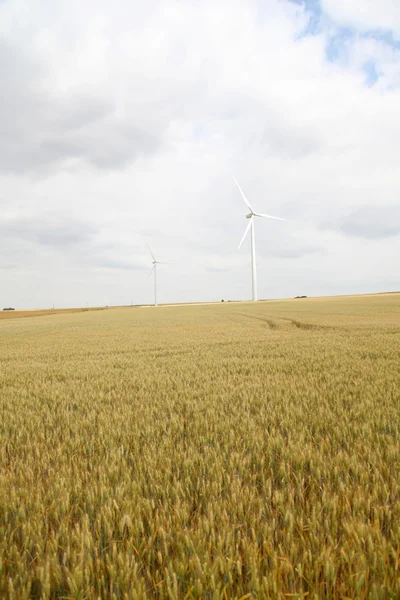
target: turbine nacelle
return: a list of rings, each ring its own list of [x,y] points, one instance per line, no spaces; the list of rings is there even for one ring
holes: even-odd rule
[[[248,213],[250,214],[246,215],[246,219],[251,219],[252,218],[254,213]]]

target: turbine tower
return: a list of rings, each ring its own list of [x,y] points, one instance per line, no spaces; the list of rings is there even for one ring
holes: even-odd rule
[[[250,213],[245,216],[249,221],[244,234],[238,248],[239,250],[249,230],[251,229],[251,247],[252,269],[252,297],[253,301],[258,301],[257,288],[257,278],[256,261],[255,244],[254,221],[254,217],[259,217],[280,220],[285,221],[286,219],[265,214],[261,213],[255,213],[237,181],[234,176],[234,180],[240,192],[245,203],[250,210]]]
[[[153,260],[152,262],[153,266],[149,274],[149,278],[153,272],[154,270],[154,306],[156,307],[158,306],[157,299],[157,265],[160,264],[167,264],[169,263],[162,262],[157,260],[154,255],[150,247],[148,246],[149,251]]]

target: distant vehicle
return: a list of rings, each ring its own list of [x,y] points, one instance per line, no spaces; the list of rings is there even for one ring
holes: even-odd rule
[[[15,308],[9,307],[7,308],[3,308],[3,311],[10,311],[15,310]]]
[[[304,295],[302,296],[296,296],[295,299],[299,299],[306,298],[308,297]]]

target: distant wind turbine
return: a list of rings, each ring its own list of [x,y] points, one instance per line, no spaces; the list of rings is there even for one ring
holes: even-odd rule
[[[251,229],[251,246],[252,268],[252,297],[253,301],[258,301],[257,288],[257,281],[256,260],[255,245],[254,222],[254,217],[259,217],[280,220],[285,221],[286,219],[265,214],[259,213],[255,213],[237,181],[234,176],[234,180],[242,196],[245,203],[250,210],[250,213],[245,216],[249,221],[244,234],[238,248],[239,250],[249,230]]]
[[[160,264],[170,264],[168,263],[163,262],[156,260],[156,259],[150,247],[148,246],[149,251],[153,260],[152,262],[153,266],[149,274],[149,278],[154,271],[154,306],[156,307],[158,306],[157,301],[157,265]]]

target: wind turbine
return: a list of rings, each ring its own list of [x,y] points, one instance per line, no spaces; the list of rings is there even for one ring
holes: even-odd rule
[[[153,272],[154,270],[154,306],[156,307],[158,306],[157,301],[157,265],[160,264],[170,264],[165,262],[157,261],[150,247],[148,246],[149,251],[153,260],[152,262],[153,266],[149,274],[149,278]]]
[[[280,220],[285,221],[286,219],[265,214],[259,213],[254,212],[250,204],[237,181],[234,176],[234,180],[242,196],[245,203],[250,210],[250,213],[245,216],[249,221],[244,234],[238,248],[239,250],[249,230],[251,229],[251,246],[252,268],[252,297],[253,301],[258,301],[257,290],[257,280],[256,261],[255,244],[254,221],[254,217],[259,217]]]

